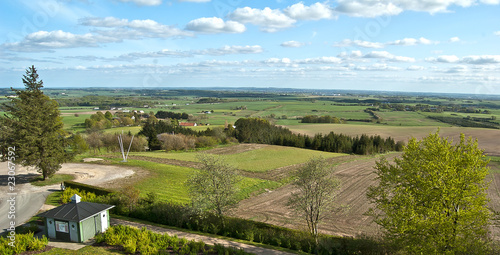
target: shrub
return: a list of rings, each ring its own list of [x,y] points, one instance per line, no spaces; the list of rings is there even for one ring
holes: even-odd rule
[[[113,192],[112,191],[102,188],[90,185],[80,183],[71,181],[64,181],[64,186],[67,188],[73,188],[88,192],[94,193],[96,195],[104,195],[104,196],[109,194]]]

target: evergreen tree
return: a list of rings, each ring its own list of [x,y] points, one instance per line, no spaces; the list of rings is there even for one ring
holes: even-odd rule
[[[26,69],[26,73],[23,77],[23,82],[25,86],[25,90],[20,90],[12,89],[16,94],[18,98],[11,98],[9,103],[3,104],[3,110],[7,113],[0,120],[2,126],[5,126],[8,133],[6,140],[9,144],[3,144],[9,147],[15,147],[16,157],[16,162],[25,166],[32,166],[36,167],[38,171],[42,173],[44,179],[51,177],[57,171],[61,168],[61,164],[71,155],[65,151],[66,143],[62,120],[61,120],[57,102],[44,95],[42,90],[43,86],[43,82],[41,81],[34,66]]]

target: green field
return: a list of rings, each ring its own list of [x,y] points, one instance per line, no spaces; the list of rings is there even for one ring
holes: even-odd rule
[[[130,160],[126,163],[120,163],[126,166],[132,166],[144,168],[150,172],[150,176],[134,184],[134,187],[140,190],[142,196],[145,196],[147,193],[152,192],[158,194],[160,200],[178,203],[189,203],[190,200],[187,188],[185,184],[191,174],[198,170],[192,168],[169,165],[146,161],[138,160]],[[240,200],[248,197],[252,194],[264,192],[264,189],[274,189],[280,186],[281,184],[277,182],[254,178],[242,177],[242,179],[238,185],[239,190],[238,197]]]
[[[266,146],[262,148],[223,156],[228,163],[239,169],[252,172],[264,172],[281,167],[303,163],[313,157],[319,157],[330,158],[344,155],[346,154],[324,152],[290,147],[272,146]],[[197,158],[198,152],[137,152],[129,154],[132,155],[159,158],[175,159],[176,160],[198,162]]]

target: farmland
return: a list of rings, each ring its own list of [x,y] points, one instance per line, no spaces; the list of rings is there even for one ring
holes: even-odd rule
[[[494,212],[499,212],[500,162],[500,128],[495,128],[500,122],[500,98],[471,98],[461,95],[392,95],[361,93],[329,93],[296,92],[237,92],[145,90],[103,90],[98,92],[100,102],[86,106],[65,105],[60,108],[65,130],[69,133],[78,133],[87,138],[91,132],[84,127],[85,119],[96,113],[95,107],[100,107],[102,114],[109,110],[116,119],[120,112],[144,111],[139,116],[143,122],[159,111],[168,111],[188,114],[189,118],[181,122],[196,122],[198,126],[188,127],[196,131],[219,128],[223,130],[226,125],[231,125],[241,118],[262,118],[277,126],[286,128],[294,133],[312,137],[319,134],[337,133],[355,137],[364,134],[406,142],[413,137],[419,139],[439,130],[440,135],[457,141],[461,133],[478,140],[479,145],[491,159],[490,187],[488,195],[491,201],[490,206]],[[238,195],[239,203],[232,216],[293,228],[305,229],[305,224],[285,205],[294,189],[290,184],[294,177],[295,170],[312,157],[326,158],[333,168],[333,172],[342,182],[338,202],[348,207],[346,212],[329,215],[320,228],[322,233],[351,236],[366,235],[377,235],[381,229],[365,214],[371,206],[365,195],[367,188],[376,183],[373,167],[382,156],[392,160],[401,154],[396,152],[371,155],[355,155],[263,144],[240,144],[234,141],[222,142],[211,146],[177,151],[130,151],[128,162],[122,164],[120,154],[116,151],[103,150],[97,153],[87,152],[77,157],[77,161],[87,157],[102,158],[104,164],[129,166],[137,169],[136,175],[123,182],[106,183],[100,186],[115,189],[135,187],[144,198],[150,192],[156,193],[161,201],[188,204],[190,200],[185,183],[190,175],[200,168],[198,154],[203,153],[222,156],[226,162],[238,169],[241,177]],[[80,98],[95,95],[94,92],[83,90],[50,90],[51,96],[56,99]],[[104,134],[127,133],[137,135],[142,129],[140,122],[133,125],[123,125],[101,130]],[[302,123],[302,118],[309,115],[335,117],[342,120],[342,124],[322,123]],[[147,106],[122,105],[103,109],[103,102],[110,102],[111,97],[118,97],[121,104],[134,97],[134,102],[148,102]],[[436,117],[452,118],[453,122],[439,121]],[[482,127],[466,126],[471,122]],[[60,103],[71,104],[71,99]],[[486,124],[494,128],[485,128]],[[494,232],[497,239],[500,235]]]

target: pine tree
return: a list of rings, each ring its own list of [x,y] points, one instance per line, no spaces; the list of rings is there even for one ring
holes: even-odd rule
[[[44,179],[49,178],[61,168],[61,164],[69,158],[70,154],[65,151],[66,143],[63,129],[63,125],[58,107],[58,103],[47,96],[42,92],[43,84],[42,80],[38,80],[39,77],[34,65],[26,70],[26,74],[23,77],[23,82],[25,86],[25,90],[12,89],[18,97],[9,99],[12,101],[3,105],[6,115],[0,118],[1,125],[8,131],[8,139],[5,140],[8,144],[3,144],[10,147],[15,147],[17,163],[26,166],[32,166],[36,167],[38,171],[42,173]]]

